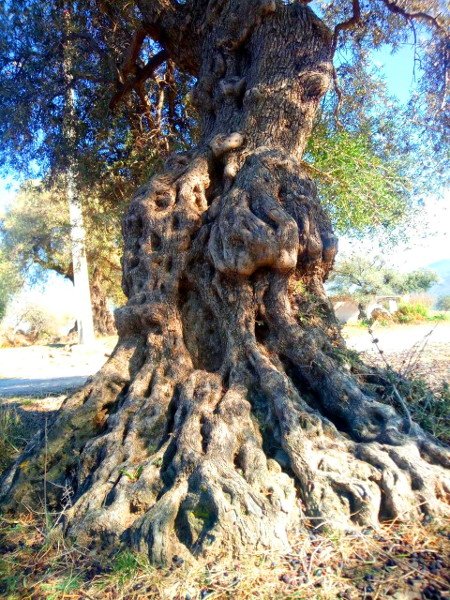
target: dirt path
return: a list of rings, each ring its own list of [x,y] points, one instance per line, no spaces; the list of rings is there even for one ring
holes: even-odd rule
[[[419,324],[413,325],[395,325],[387,327],[376,325],[373,328],[379,341],[380,347],[386,352],[390,353],[406,351],[427,338],[434,345],[439,344],[450,345],[450,322],[444,321],[443,322]],[[361,352],[373,351],[373,346],[372,341],[367,328],[350,326],[344,328],[343,332],[349,346],[354,349]]]
[[[100,369],[115,346],[116,340],[115,336],[97,340],[93,345],[87,346],[72,345],[68,346],[60,345],[36,346],[0,349],[0,398],[19,396],[36,396],[55,395],[72,390],[82,385],[89,376],[95,373]]]

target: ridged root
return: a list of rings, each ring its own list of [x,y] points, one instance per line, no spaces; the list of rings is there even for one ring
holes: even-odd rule
[[[116,314],[120,340],[112,357],[86,387],[68,399],[47,432],[39,434],[3,480],[1,490],[4,509],[40,505],[45,487],[49,510],[64,510],[63,530],[82,544],[113,548],[122,543],[149,553],[153,561],[164,562],[174,555],[189,556],[228,550],[244,553],[247,548],[285,550],[305,524],[334,527],[376,526],[381,519],[412,519],[448,511],[450,455],[446,450],[386,402],[358,373],[349,371],[338,357],[345,349],[322,285],[335,256],[336,244],[328,221],[318,203],[313,184],[298,173],[297,165],[281,153],[262,148],[244,157],[237,153],[233,160],[241,166],[225,188],[214,180],[218,171],[217,157],[211,150],[172,159],[165,172],[136,194],[124,223],[124,287],[130,302]],[[228,158],[221,156],[220,168],[227,169]]]

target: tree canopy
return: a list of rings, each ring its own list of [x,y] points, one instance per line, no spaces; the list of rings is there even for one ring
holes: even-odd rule
[[[380,257],[369,259],[362,256],[353,256],[337,263],[329,282],[329,290],[332,295],[341,296],[348,295],[362,301],[378,296],[389,295],[401,295],[428,291],[433,284],[439,281],[438,275],[429,269],[416,270],[404,273],[386,265]]]

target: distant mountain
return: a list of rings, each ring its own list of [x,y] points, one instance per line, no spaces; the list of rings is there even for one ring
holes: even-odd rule
[[[450,259],[444,259],[430,264],[427,268],[434,271],[439,275],[441,282],[432,286],[428,293],[435,297],[446,295],[450,295]]]

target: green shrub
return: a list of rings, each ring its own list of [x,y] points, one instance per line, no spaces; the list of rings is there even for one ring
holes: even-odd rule
[[[449,320],[449,316],[444,312],[439,312],[431,315],[429,318],[430,321],[447,321]]]
[[[450,444],[450,386],[448,382],[443,382],[437,390],[431,391],[426,382],[420,379],[407,380],[398,383],[398,388],[403,397],[405,398],[412,417],[421,427],[445,443]]]
[[[422,303],[418,302],[414,303],[402,303],[394,314],[394,320],[400,323],[411,323],[423,321],[430,319],[429,311],[428,307]]]
[[[436,308],[439,310],[448,311],[450,311],[450,295],[444,295],[439,297],[436,304]]]

